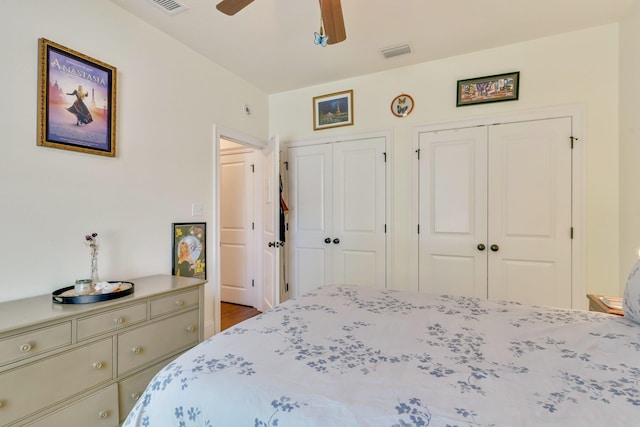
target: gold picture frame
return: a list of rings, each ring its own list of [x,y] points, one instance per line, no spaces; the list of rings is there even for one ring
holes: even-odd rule
[[[314,130],[320,130],[330,128],[353,125],[354,124],[353,111],[353,90],[339,92],[313,97],[313,116]]]
[[[116,93],[117,71],[115,67],[41,37],[39,43],[38,68],[38,98],[37,145],[42,146],[112,157],[116,157]]]

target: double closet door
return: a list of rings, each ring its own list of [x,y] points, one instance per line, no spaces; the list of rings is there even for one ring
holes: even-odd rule
[[[572,159],[570,118],[551,119],[422,133],[419,137],[420,150],[419,187],[419,290],[423,292],[471,296],[496,300],[507,300],[571,308],[572,304],[571,249],[571,206],[572,190],[571,179]]]
[[[292,147],[288,148],[289,216],[289,287],[292,297],[326,284],[353,284],[374,286],[382,288],[386,287],[386,253],[385,230],[386,194],[385,137],[377,137],[349,141]]]

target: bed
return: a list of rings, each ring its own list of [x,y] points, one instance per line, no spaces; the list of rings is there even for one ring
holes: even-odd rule
[[[271,310],[220,333],[180,356],[155,376],[125,422],[124,426],[294,426],[544,426],[630,425],[640,417],[640,325],[622,317],[607,314],[449,296],[441,296],[357,286],[327,286],[285,302]]]

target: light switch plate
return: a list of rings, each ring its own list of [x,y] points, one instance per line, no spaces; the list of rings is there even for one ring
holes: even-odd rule
[[[195,217],[199,217],[203,216],[203,207],[202,203],[192,203],[192,216]]]

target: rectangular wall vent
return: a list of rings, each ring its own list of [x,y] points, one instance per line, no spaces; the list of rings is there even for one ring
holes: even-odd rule
[[[411,48],[409,44],[404,44],[382,49],[379,52],[387,59],[398,56],[406,54],[411,53]]]
[[[171,15],[175,15],[188,9],[186,6],[174,0],[148,0],[150,1],[167,13]]]

